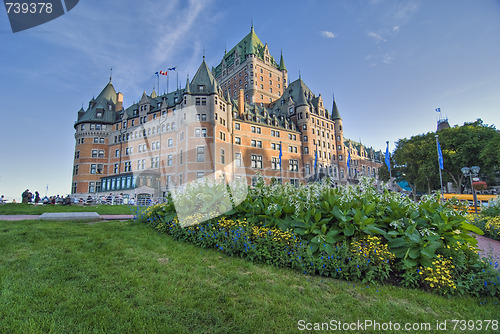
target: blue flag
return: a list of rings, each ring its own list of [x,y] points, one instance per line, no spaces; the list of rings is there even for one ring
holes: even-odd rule
[[[280,141],[280,145],[279,160],[279,164],[281,170],[282,156],[282,146]]]
[[[441,149],[439,142],[440,141],[437,141],[438,157],[439,164],[439,168],[442,170],[444,169],[443,164],[443,157]]]
[[[437,112],[441,112],[440,108],[436,108],[435,111]]]
[[[155,72],[155,74],[159,79],[159,72]]]
[[[389,148],[389,144],[387,144],[387,146],[385,154],[385,163],[387,166],[390,173],[391,168],[390,163],[390,157]]]
[[[314,170],[316,170],[317,162],[318,159],[317,150],[315,150],[315,157],[314,166]]]
[[[175,71],[176,69],[176,67],[171,67],[173,68],[168,68],[167,71]]]
[[[348,152],[347,166],[348,172],[350,169],[350,163],[351,159],[350,150]]]

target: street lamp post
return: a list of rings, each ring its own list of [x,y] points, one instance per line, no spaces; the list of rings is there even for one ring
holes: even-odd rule
[[[480,170],[480,167],[476,166],[471,166],[473,167],[465,167],[461,168],[461,170],[465,177],[469,176],[470,178],[471,187],[471,191],[473,195],[474,205],[476,215],[477,213],[477,196],[474,188],[472,182],[473,184],[472,175],[477,176]]]

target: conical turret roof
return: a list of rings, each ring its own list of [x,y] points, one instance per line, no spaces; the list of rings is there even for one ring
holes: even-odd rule
[[[333,98],[333,103],[331,115],[332,115],[332,120],[341,119],[339,111],[336,104],[335,98]]]

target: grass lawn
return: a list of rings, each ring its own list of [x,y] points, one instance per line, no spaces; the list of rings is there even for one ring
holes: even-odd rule
[[[96,212],[103,215],[124,215],[133,214],[131,207],[127,205],[103,205],[87,206],[71,205],[67,206],[59,205],[38,205],[19,203],[8,203],[0,205],[0,215],[39,215],[48,212]]]
[[[321,277],[307,276],[292,270],[254,264],[241,259],[228,257],[214,250],[201,249],[187,243],[176,241],[164,234],[159,234],[149,227],[133,222],[106,222],[91,224],[68,222],[24,221],[13,222],[1,221],[0,229],[0,333],[287,333],[298,333],[299,319],[309,323],[322,323],[331,321],[352,322],[371,320],[381,323],[430,323],[434,331],[437,322],[447,321],[448,333],[453,328],[451,320],[499,320],[500,308],[497,299],[462,297],[447,298],[417,290],[411,290],[390,286],[369,286]]]

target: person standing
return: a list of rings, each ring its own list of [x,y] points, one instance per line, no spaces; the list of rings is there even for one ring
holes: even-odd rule
[[[22,203],[28,204],[26,203],[28,203],[29,195],[29,189],[26,189],[22,194]]]
[[[41,199],[38,191],[35,191],[35,197],[34,201],[36,205],[37,204],[39,203]]]

